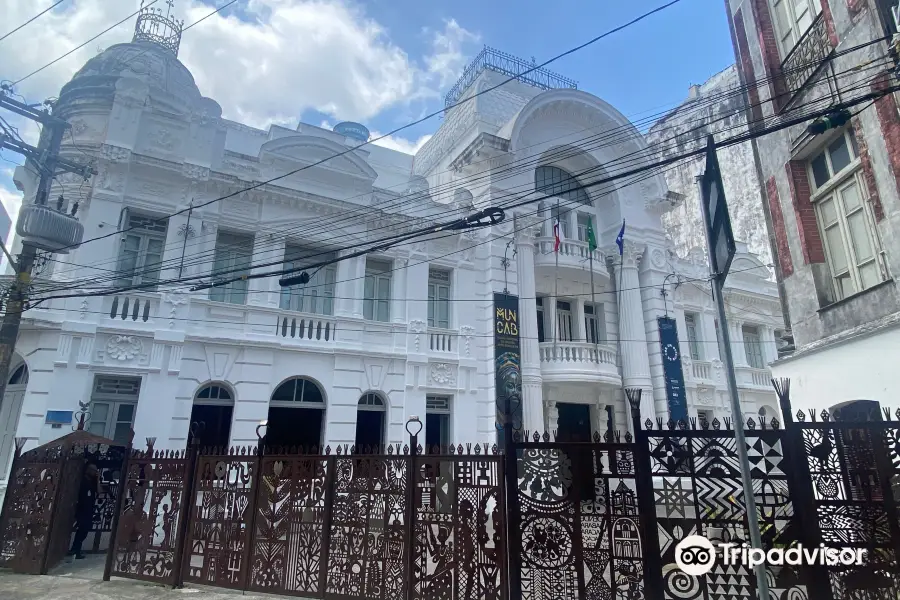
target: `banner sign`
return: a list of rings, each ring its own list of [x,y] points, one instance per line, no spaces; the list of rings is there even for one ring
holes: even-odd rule
[[[666,317],[659,317],[658,322],[667,399],[668,406],[671,419],[676,420],[683,419],[687,421],[688,417],[685,386],[679,347],[679,343],[676,320]]]
[[[521,356],[519,333],[519,301],[517,296],[500,293],[494,293],[494,354],[497,428],[507,426],[511,415],[513,428],[522,428],[522,390],[520,364]]]

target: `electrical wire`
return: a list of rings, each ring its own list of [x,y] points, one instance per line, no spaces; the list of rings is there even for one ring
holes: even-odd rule
[[[679,135],[681,135],[680,133]]]
[[[858,49],[859,47],[863,47],[872,43],[874,43],[881,40],[876,40],[866,44],[862,44],[854,48],[846,49],[847,52],[854,51]],[[632,123],[627,125],[622,128],[629,129],[633,129]],[[457,186],[458,186],[460,182],[453,182],[452,184],[455,190]],[[197,241],[193,244],[189,245],[194,246],[202,242]],[[288,232],[280,231],[282,232],[278,232],[283,235]],[[739,89],[746,86],[738,86],[738,90]],[[678,135],[683,136],[685,132],[683,132]],[[178,243],[174,242],[170,245],[175,245]],[[703,106],[696,107],[699,109],[703,108]],[[317,223],[317,227],[319,227],[320,223]],[[115,259],[112,260],[107,262],[113,262]],[[850,70],[856,70],[855,66],[854,68]],[[206,237],[205,235],[200,237]],[[72,262],[67,264],[73,264]],[[345,221],[346,219],[348,217],[345,217]],[[727,119],[727,114],[726,117]],[[562,136],[565,137],[567,136]],[[209,254],[211,253],[206,253]],[[105,263],[100,263],[103,264]],[[154,267],[155,269],[155,264]]]
[[[297,173],[320,165],[328,161],[355,151],[364,146],[368,145],[433,118],[489,92],[497,89],[506,84],[597,42],[612,34],[631,26],[661,11],[682,1],[683,0],[671,0],[670,2],[651,10],[628,22],[605,32],[538,65],[532,67],[495,85],[480,91],[450,106],[430,114],[392,130],[387,133],[356,146],[275,177],[251,185],[244,189],[200,204],[194,208],[199,209],[214,203],[280,180]],[[100,240],[129,231],[134,228],[127,228],[120,232],[114,232],[83,241],[80,245]],[[186,212],[191,209],[186,208],[156,221],[166,219]],[[67,249],[75,246],[70,246],[62,249]]]
[[[23,23],[17,27],[0,37],[0,42],[1,42],[11,35],[15,33],[34,21],[60,4],[66,0],[59,0],[53,4],[49,7]]]
[[[183,283],[192,280],[203,279],[202,275],[197,277],[185,278],[178,280],[166,282],[161,282],[148,285],[141,285],[122,288],[115,290],[106,290],[96,293],[89,293],[73,294],[53,297],[79,297],[103,295],[107,295],[135,289],[145,289],[149,287],[155,287],[159,285]],[[246,279],[258,278],[264,276],[282,275],[285,271],[283,269],[273,273],[255,274],[248,275]],[[783,123],[778,126],[778,130],[793,125],[789,122],[786,124]],[[758,136],[767,134],[771,131],[757,131],[754,135]],[[728,146],[727,142],[720,144],[720,148]],[[529,204],[536,201],[531,200],[519,205]],[[453,254],[466,250],[462,249],[448,254]],[[606,183],[606,181],[592,183],[591,185],[596,185],[596,183]],[[437,259],[433,258],[427,261],[422,262],[430,262]],[[672,162],[671,159],[664,162]],[[806,120],[812,117],[805,117]],[[691,153],[692,156],[697,153]]]
[[[159,0],[149,0],[151,1],[139,9],[91,38],[48,63],[15,81],[12,85],[17,85],[70,55],[98,38],[118,26],[129,20],[143,10],[156,3]]]
[[[679,134],[679,136],[683,136],[684,134],[684,132],[683,132]],[[857,69],[854,67],[852,70],[856,71]],[[191,246],[197,245],[196,243],[195,244],[191,244]],[[727,118],[729,116],[727,115],[723,118]],[[193,257],[193,259],[196,260],[196,256]],[[210,252],[206,253],[209,254],[210,254]],[[90,267],[93,268],[97,268],[95,267]],[[460,182],[456,182],[457,184]],[[279,242],[275,242],[273,243],[277,243]],[[196,242],[198,243],[200,243],[201,242]],[[584,150],[582,149],[581,149],[582,151]],[[281,233],[284,234],[284,232]],[[174,242],[173,245],[175,244]]]

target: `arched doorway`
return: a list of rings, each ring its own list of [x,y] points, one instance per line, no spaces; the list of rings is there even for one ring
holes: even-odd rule
[[[296,377],[288,380],[279,385],[272,395],[268,413],[268,426],[266,432],[266,444],[276,446],[321,446],[325,410],[326,406],[324,395],[320,387],[312,380],[302,377]]]
[[[23,362],[13,369],[6,388],[4,396],[0,402],[0,480],[7,479],[8,472],[14,454],[16,430],[21,412],[29,376],[27,365]]]
[[[384,401],[377,393],[366,393],[360,399],[358,403],[355,443],[357,453],[365,452],[367,448],[374,453],[379,452],[378,448],[384,444],[385,438],[385,425],[386,409]]]
[[[190,421],[203,424],[199,434],[201,445],[224,447],[229,445],[234,405],[234,398],[230,389],[223,384],[214,382],[205,385],[198,390],[194,397]]]

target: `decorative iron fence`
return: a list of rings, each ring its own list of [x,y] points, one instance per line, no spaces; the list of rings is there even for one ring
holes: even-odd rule
[[[559,598],[610,600],[755,598],[757,581],[749,568],[725,561],[721,552],[708,574],[690,577],[676,566],[675,546],[689,534],[740,547],[750,538],[734,428],[743,426],[764,550],[800,543],[807,548],[866,550],[866,564],[850,567],[837,564],[766,566],[771,600],[885,600],[900,597],[900,510],[900,411],[837,421],[827,413],[792,414],[787,385],[775,384],[785,421],[640,422],[640,394],[630,392],[632,432],[584,441],[559,440],[549,434],[505,432],[506,455],[495,446],[475,445],[422,449],[412,431],[408,446],[378,448],[379,453],[359,453],[352,447],[301,450],[277,448],[200,449],[196,442],[184,452],[158,451],[128,452],[120,479],[105,577],[120,576],[177,586],[185,582],[259,592],[328,599],[549,600]],[[57,455],[17,460],[2,517],[0,565],[40,574],[64,550],[72,517],[63,498],[78,486],[70,474],[81,472]]]

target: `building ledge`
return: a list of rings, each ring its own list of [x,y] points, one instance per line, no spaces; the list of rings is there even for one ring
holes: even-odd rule
[[[796,349],[791,355],[780,358],[771,364],[772,367],[778,367],[789,363],[795,360],[845,344],[858,341],[884,333],[900,326],[900,313],[894,313],[887,316],[826,338],[821,339],[812,344]]]

